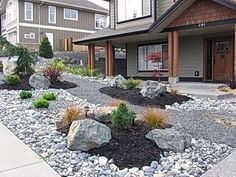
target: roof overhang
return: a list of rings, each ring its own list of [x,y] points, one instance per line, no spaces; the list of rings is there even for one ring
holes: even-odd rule
[[[0,0],[0,15],[4,14],[6,12],[6,8],[7,0]]]
[[[170,8],[159,18],[151,25],[145,29],[137,31],[130,31],[126,33],[112,35],[106,34],[103,36],[88,38],[86,37],[78,40],[72,41],[76,44],[83,44],[101,41],[104,40],[111,40],[124,37],[131,36],[139,35],[147,33],[150,35],[154,34],[161,35],[162,32],[166,32],[167,31],[163,31],[166,27],[180,15],[197,0],[179,0]],[[229,0],[213,0],[213,1],[236,11],[236,3]],[[231,19],[233,20],[228,20],[227,23],[212,23],[211,27],[212,26],[217,25],[227,25],[232,23],[236,24],[236,19]],[[107,0],[105,1],[110,1],[108,0]]]

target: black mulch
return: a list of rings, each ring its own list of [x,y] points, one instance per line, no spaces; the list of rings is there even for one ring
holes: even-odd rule
[[[149,99],[151,98],[144,97],[139,93],[141,89],[137,89],[127,90],[119,88],[111,87],[104,87],[99,89],[100,92],[110,96],[113,98],[123,100],[128,102],[132,104],[147,107],[147,106],[154,107],[158,107],[162,109],[165,109],[165,106],[174,104],[176,102],[180,104],[191,99],[191,98],[181,95],[172,95],[172,94],[167,92],[162,94],[159,98],[153,99]]]
[[[112,131],[112,138],[110,141],[110,143],[103,146],[102,147],[90,150],[88,153],[94,155],[98,155],[107,157],[109,159],[113,159],[115,164],[122,169],[124,168],[141,167],[150,165],[152,161],[159,161],[160,157],[161,149],[153,142],[145,138],[145,135],[151,130],[147,128],[140,124],[135,125],[135,126],[130,129],[126,130],[119,130],[112,127],[112,125],[107,123],[106,125],[110,127]]]
[[[18,84],[14,86],[11,86],[4,83],[5,84],[0,85],[0,89],[15,90],[32,90],[32,88],[29,84],[29,76],[21,76],[21,82]],[[61,82],[57,81],[59,82],[52,82],[50,86],[50,88],[57,89],[68,89],[77,87],[77,85],[73,83],[65,81],[63,82]]]

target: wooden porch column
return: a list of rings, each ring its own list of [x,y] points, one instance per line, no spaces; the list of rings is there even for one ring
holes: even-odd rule
[[[91,68],[91,59],[92,55],[91,57],[92,52],[91,51],[92,49],[91,44],[88,44],[88,62],[87,66],[90,70]]]
[[[105,75],[108,76],[112,76],[114,73],[114,63],[113,48],[112,43],[111,41],[107,41],[106,44],[105,49],[106,53],[105,64]]]
[[[89,69],[95,69],[95,44],[91,44],[91,50],[90,48],[91,52],[90,56],[91,55],[90,63],[91,61],[91,68]]]
[[[234,26],[234,77],[236,80],[236,23]]]
[[[173,77],[173,34],[174,33],[170,32],[168,34],[168,74],[169,78]]]
[[[173,31],[173,77],[177,79],[175,80],[178,80],[179,74],[178,68],[179,66],[179,34],[176,30],[174,33]]]

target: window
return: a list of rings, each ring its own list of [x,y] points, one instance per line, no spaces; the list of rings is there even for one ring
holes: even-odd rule
[[[138,18],[148,16],[152,15],[151,14],[151,0],[118,0],[118,22],[120,22],[124,21]]]
[[[95,28],[100,29],[101,29],[105,28],[106,20],[106,16],[104,15],[99,14],[95,14]]]
[[[78,20],[78,11],[77,10],[69,9],[64,9],[64,19],[71,20]]]
[[[150,61],[146,61],[147,56],[155,52],[162,52],[162,53],[167,55],[168,51],[168,44],[165,43],[163,44],[148,45],[142,46],[138,46],[138,70],[141,71],[153,71],[157,69],[165,71],[169,70],[168,69],[168,60],[163,60],[159,63],[154,63]]]
[[[33,21],[33,3],[25,2],[25,20],[28,21]]]
[[[10,33],[8,34],[7,39],[11,44],[15,45],[17,41],[17,35],[16,34],[18,33],[15,32]]]
[[[17,11],[16,2],[12,0],[13,1],[9,1],[7,5],[6,11],[7,23],[8,24],[16,20],[17,20]]]
[[[48,13],[49,23],[56,23],[56,7],[52,6],[49,6],[48,9]]]
[[[6,14],[3,14],[1,17],[1,31],[5,31],[6,29]]]

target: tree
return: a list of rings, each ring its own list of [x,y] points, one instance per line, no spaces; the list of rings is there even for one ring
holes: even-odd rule
[[[53,56],[53,52],[52,47],[47,37],[48,36],[44,36],[41,42],[39,49],[39,56],[46,58],[52,58]]]
[[[158,76],[159,83],[161,80],[161,75],[162,77],[161,71],[163,68],[163,62],[167,60],[168,60],[168,55],[166,53],[158,52],[155,52],[151,53],[151,54],[147,56],[145,60],[154,63],[154,66],[155,68],[152,75],[153,77],[157,77]]]

